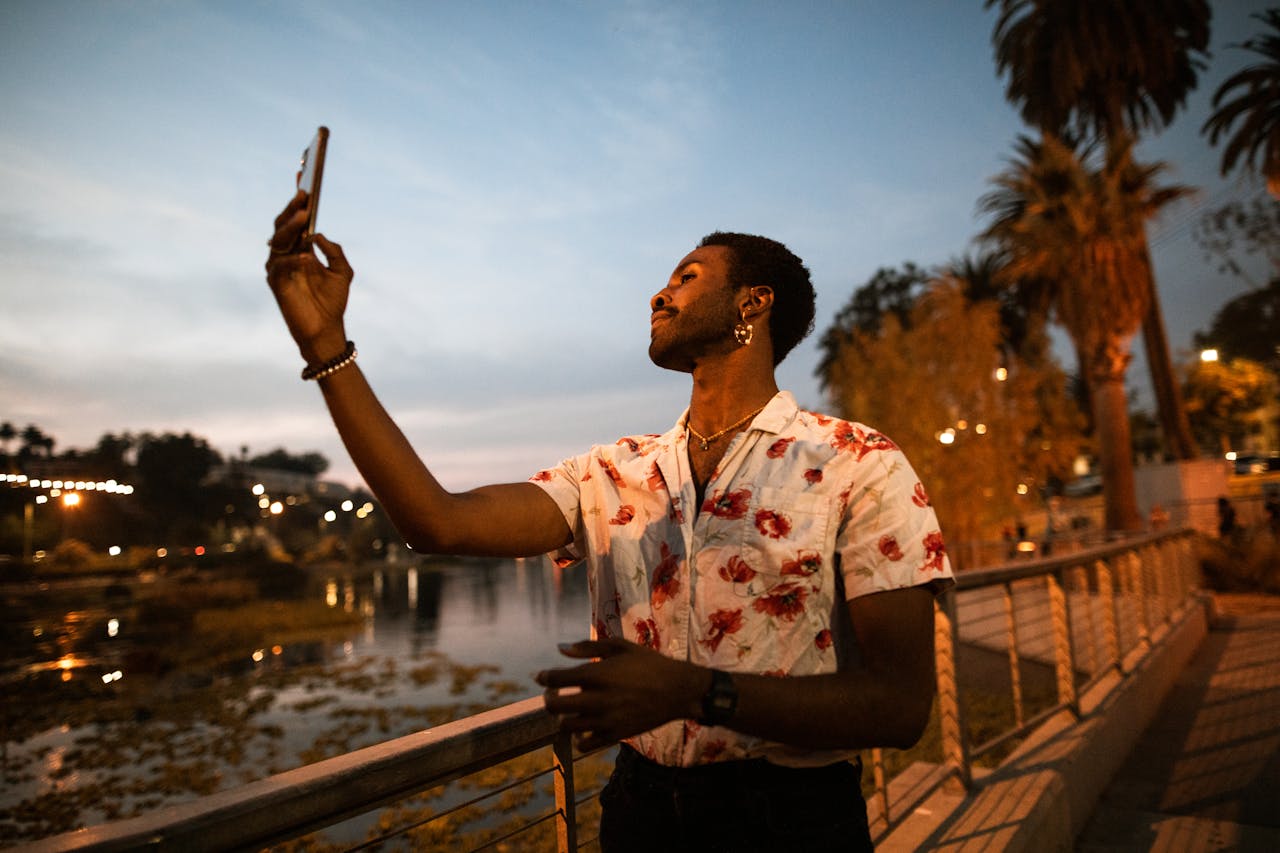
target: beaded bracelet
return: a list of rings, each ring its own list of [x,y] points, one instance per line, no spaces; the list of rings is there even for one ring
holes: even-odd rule
[[[357,352],[354,342],[348,341],[342,354],[324,363],[304,368],[301,374],[302,380],[318,380],[333,374],[355,362],[357,356]]]

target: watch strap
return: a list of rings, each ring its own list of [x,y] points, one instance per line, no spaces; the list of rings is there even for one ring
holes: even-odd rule
[[[713,669],[711,685],[702,698],[701,703],[702,714],[698,722],[704,725],[714,726],[727,724],[735,714],[738,701],[738,691],[729,672]]]

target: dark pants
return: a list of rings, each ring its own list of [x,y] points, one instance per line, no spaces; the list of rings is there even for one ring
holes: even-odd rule
[[[667,851],[793,853],[873,851],[860,784],[861,763],[842,762],[818,768],[786,768],[759,759],[718,763],[687,768],[672,768],[654,763],[624,744],[619,750],[614,772],[600,795],[602,810],[600,837],[603,853],[663,853]]]

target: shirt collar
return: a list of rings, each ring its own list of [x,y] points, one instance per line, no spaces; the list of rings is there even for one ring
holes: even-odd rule
[[[781,432],[795,419],[798,413],[798,406],[791,392],[781,389],[752,420],[747,428],[774,434]],[[673,440],[685,434],[689,410],[687,406],[671,430],[668,434]]]

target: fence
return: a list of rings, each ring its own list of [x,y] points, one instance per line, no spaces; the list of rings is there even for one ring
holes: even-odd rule
[[[1179,529],[1057,556],[960,573],[955,587],[935,604],[935,641],[938,696],[931,740],[938,754],[909,765],[911,773],[891,771],[904,757],[872,750],[874,788],[868,802],[874,836],[881,839],[939,785],[970,786],[975,765],[992,764],[1049,715],[1067,708],[1078,713],[1078,696],[1109,672],[1126,673],[1129,661],[1150,643],[1154,631],[1183,607],[1199,584],[1191,531]],[[49,838],[20,848],[27,851],[216,850],[264,848],[331,826],[518,757],[529,757],[535,767],[482,796],[502,797],[516,785],[550,782],[551,793],[542,812],[520,816],[514,830],[489,826],[474,833],[472,848],[553,849],[564,852],[594,847],[594,822],[580,820],[583,804],[594,801],[596,791],[578,792],[575,765],[580,759],[535,697],[469,718],[350,753],[140,817]],[[470,806],[469,800],[398,826],[373,826],[362,841],[322,849],[365,849],[401,840],[430,850],[431,824]]]

